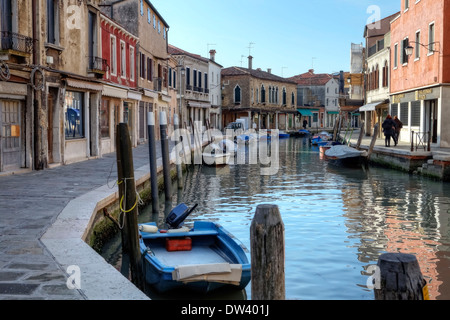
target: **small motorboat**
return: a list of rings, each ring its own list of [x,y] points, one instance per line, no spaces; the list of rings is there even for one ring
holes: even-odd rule
[[[205,293],[224,287],[230,287],[242,290],[247,286],[251,279],[251,267],[243,247],[233,236],[217,223],[206,221],[195,221],[192,229],[183,226],[183,220],[197,207],[189,208],[183,203],[173,209],[166,218],[167,230],[160,230],[154,222],[139,224],[140,240],[140,248],[143,258],[143,266],[146,283],[159,292],[166,292],[174,289],[185,288],[198,292]]]
[[[279,138],[282,139],[286,139],[290,137],[290,134],[287,133],[283,131],[279,131]]]
[[[312,133],[308,130],[304,129],[300,129],[298,132],[298,135],[301,136],[307,136],[311,134]]]
[[[219,166],[228,164],[231,157],[231,153],[227,152],[224,152],[223,147],[222,147],[217,144],[209,144],[205,149],[202,154],[203,159],[203,163],[207,165],[214,166]]]
[[[314,135],[311,139],[311,144],[315,145],[319,145],[319,143],[323,142],[327,142],[333,139],[333,135],[327,132],[323,131],[318,134]]]
[[[329,160],[330,163],[348,166],[358,166],[364,163],[367,157],[366,156],[367,152],[364,150],[359,150],[355,148],[345,145],[335,145],[326,150],[325,151],[325,159]]]

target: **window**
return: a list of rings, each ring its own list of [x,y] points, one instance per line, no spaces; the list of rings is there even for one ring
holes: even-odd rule
[[[405,11],[409,9],[409,0],[405,0]]]
[[[391,115],[394,116],[399,116],[398,111],[398,104],[392,104],[391,107]]]
[[[383,69],[383,87],[388,87],[389,83],[389,70],[388,63],[389,62],[385,61]]]
[[[144,9],[143,0],[140,0],[140,13],[142,17],[144,14]]]
[[[152,81],[153,73],[153,64],[152,59],[148,57],[147,60],[147,73],[146,77],[148,81]]]
[[[401,60],[402,64],[407,64],[408,62],[408,55],[406,53],[406,46],[407,48],[409,44],[409,40],[410,39],[406,38],[402,41],[402,49]]]
[[[156,18],[154,14],[153,15],[153,26],[155,30],[156,28]]]
[[[394,68],[397,68],[398,66],[398,44],[395,44],[394,47]]]
[[[145,54],[141,53],[140,54],[140,76],[143,80],[145,77],[145,63],[146,59]]]
[[[160,35],[161,31],[161,25],[159,20],[158,22],[158,32]]]
[[[130,80],[133,81],[135,80],[135,48],[130,46]]]
[[[206,72],[204,75],[204,80],[205,94],[206,92],[207,94],[206,89],[208,89],[208,75]]]
[[[235,104],[240,104],[241,102],[241,88],[237,85],[234,90],[234,100]]]
[[[294,105],[295,103],[295,95],[296,94],[292,93],[291,98],[291,104]]]
[[[65,139],[67,140],[84,138],[84,95],[82,92],[66,91],[65,98],[64,110],[65,114]]]
[[[111,75],[116,75],[117,73],[117,56],[116,37],[112,35],[110,37],[110,69]]]
[[[190,68],[188,67],[186,67],[186,88],[187,90],[191,90],[191,75]]]
[[[59,44],[59,22],[58,1],[54,0],[47,0],[47,42],[53,44]]]
[[[150,25],[151,21],[151,12],[149,7],[147,11],[148,16],[147,14],[147,20]]]
[[[102,100],[100,107],[100,122],[99,120],[100,132],[101,138],[110,138],[110,120],[109,113],[110,115],[109,108],[109,100],[103,99]]]
[[[199,89],[202,88],[202,72],[200,71],[198,71],[198,85]]]
[[[195,69],[193,72],[193,81],[194,91],[197,87],[197,72]]]
[[[434,52],[435,48],[435,27],[434,23],[431,23],[429,26],[429,47],[428,45],[429,54],[431,54]]]
[[[419,127],[420,125],[420,114],[421,102],[419,101],[412,101],[411,104],[411,126],[415,126]]]
[[[266,91],[264,85],[262,85],[261,88],[261,99],[260,101],[261,103],[265,103],[266,101]]]
[[[287,105],[287,93],[285,88],[283,88],[282,93],[282,105]]]
[[[405,102],[400,104],[400,116],[399,118],[403,119],[402,123],[408,123],[409,115],[409,103],[407,102]]]
[[[121,67],[121,71],[120,69],[121,76],[122,78],[126,78],[126,46],[124,41],[120,41],[120,45],[121,63],[120,61]]]
[[[173,88],[176,89],[177,87],[177,73],[174,69],[173,74]]]
[[[416,41],[415,46],[415,58],[416,60],[420,58],[420,46],[419,44],[421,39],[420,38],[420,31],[418,31],[416,32],[415,43]]]

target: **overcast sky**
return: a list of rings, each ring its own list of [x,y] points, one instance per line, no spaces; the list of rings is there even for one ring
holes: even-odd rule
[[[209,57],[209,50],[216,49],[216,61],[224,67],[237,66],[247,67],[249,54],[253,55],[253,68],[272,69],[272,73],[285,77],[289,77],[306,72],[312,68],[318,73],[333,73],[341,70],[349,71],[351,43],[364,44],[363,34],[365,25],[400,11],[400,0],[280,0],[276,1],[260,0],[150,0],[169,26],[169,43],[189,52]]]

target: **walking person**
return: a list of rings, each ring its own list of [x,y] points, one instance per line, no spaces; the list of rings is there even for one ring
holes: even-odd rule
[[[395,147],[398,144],[400,132],[403,126],[403,124],[397,116],[394,116],[394,121],[396,124],[394,138]]]
[[[306,129],[308,122],[305,118],[303,121],[303,127],[306,131]]]
[[[391,115],[388,115],[382,125],[383,130],[385,137],[385,145],[386,147],[390,147],[390,142],[392,136],[393,138],[395,143],[395,138],[394,136],[395,132],[396,124],[392,118]]]

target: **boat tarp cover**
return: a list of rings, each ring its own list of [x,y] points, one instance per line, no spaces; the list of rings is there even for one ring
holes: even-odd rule
[[[202,280],[227,283],[238,285],[240,284],[242,273],[242,265],[238,264],[220,263],[215,264],[201,264],[193,265],[177,266],[173,272],[172,275],[173,280],[185,282],[204,281]]]

